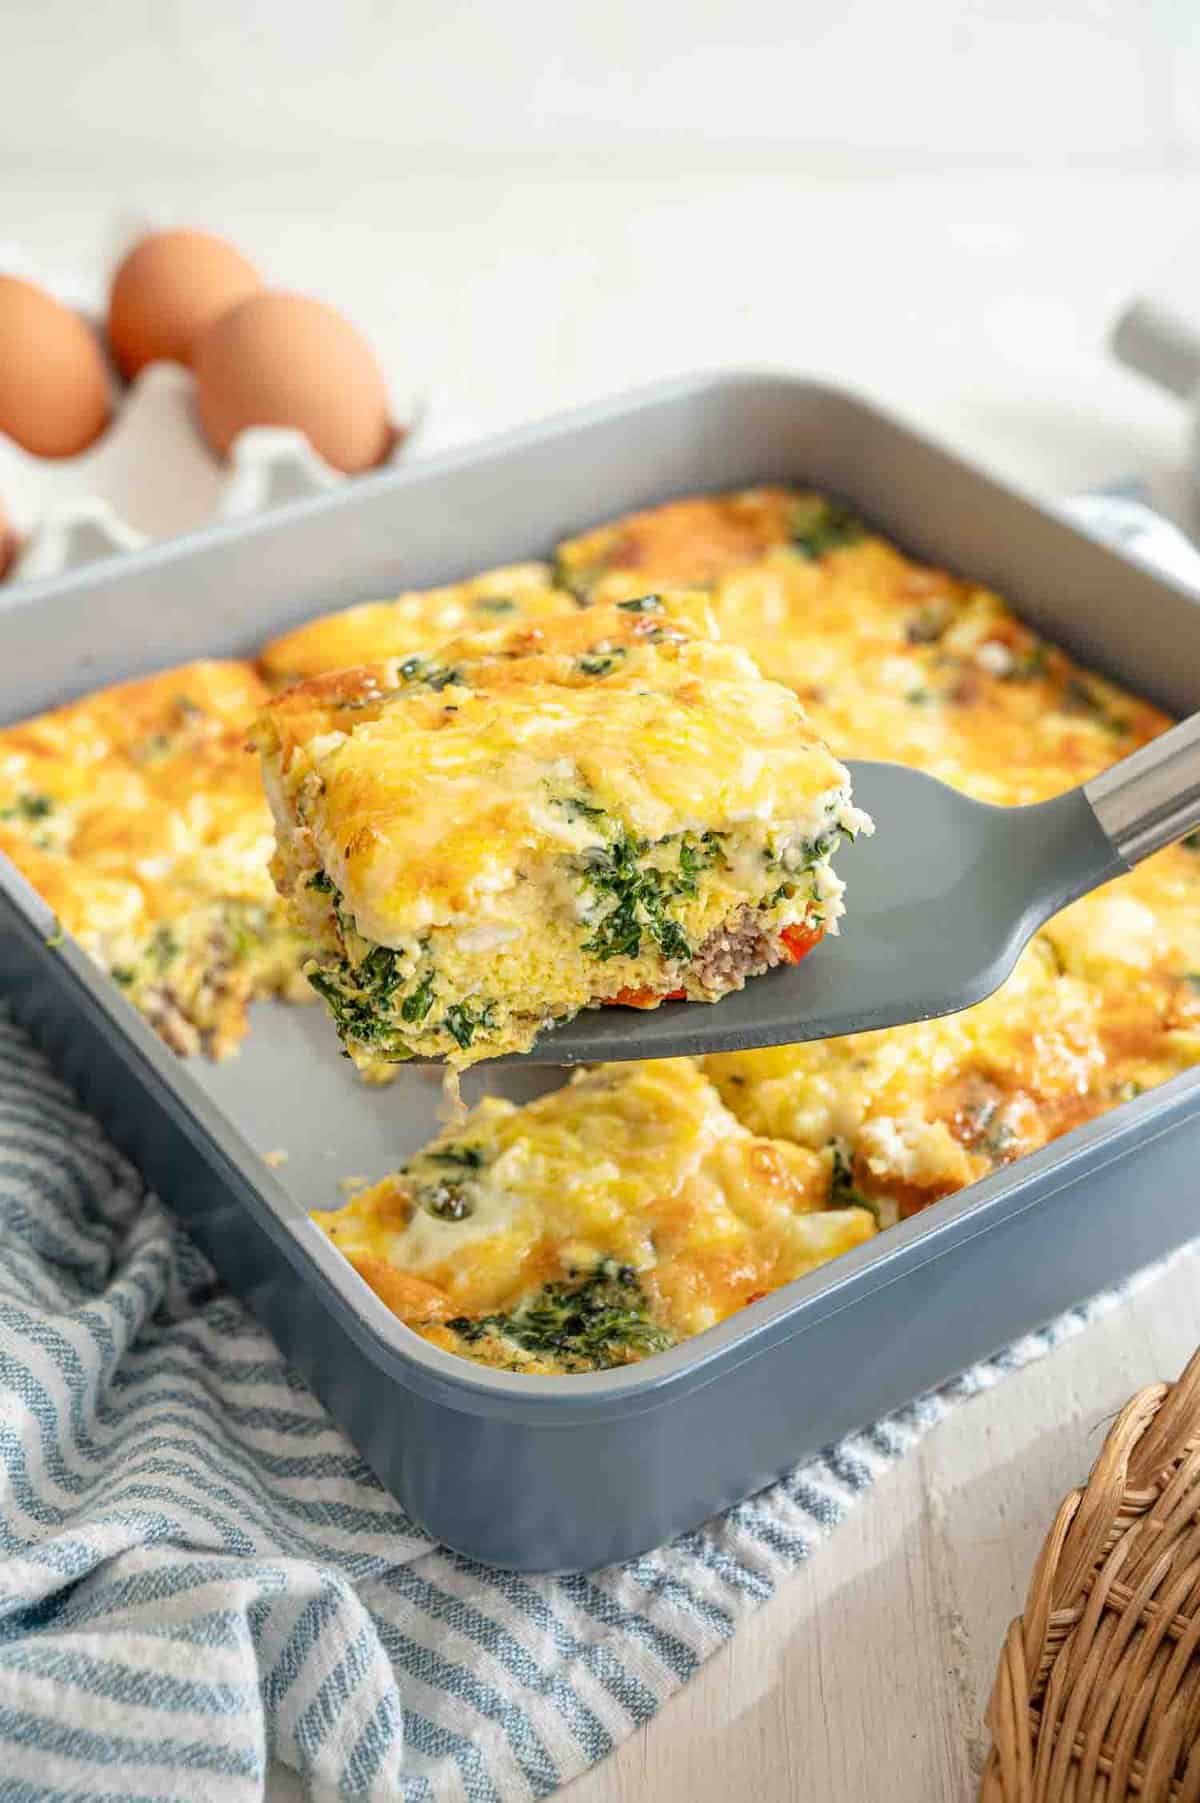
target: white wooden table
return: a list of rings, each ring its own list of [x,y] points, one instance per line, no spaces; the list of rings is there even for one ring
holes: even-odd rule
[[[6,231],[58,266],[79,262],[102,240],[106,210],[123,201],[229,230],[279,283],[317,290],[358,316],[401,386],[425,387],[453,413],[490,429],[681,369],[741,363],[809,368],[873,393],[1005,474],[1049,494],[1141,472],[1177,494],[1182,424],[1170,404],[1107,362],[1102,343],[1115,308],[1170,257],[1179,219],[1195,216],[1200,181],[1186,160],[1176,169],[936,169],[870,174],[779,159],[773,165],[531,160],[385,169],[376,156],[350,164],[157,168],[152,159],[71,163],[69,145],[55,166],[2,165]],[[812,1560],[654,1722],[572,1790],[572,1803],[870,1802],[959,1803],[969,1795],[982,1744],[981,1717],[998,1648],[1060,1494],[1085,1475],[1108,1418],[1139,1384],[1175,1373],[1200,1338],[1200,1255],[1187,1255],[1156,1286],[1055,1355],[960,1409],[876,1489]],[[1200,1215],[1200,1184],[1178,1204]]]
[[[1200,1249],[1188,1251],[1150,1287],[1057,1352],[952,1412],[911,1457],[890,1471],[809,1562],[644,1730],[563,1794],[573,1803],[722,1803],[737,1797],[761,1803],[962,1803],[972,1796],[987,1745],[983,1715],[1006,1625],[1020,1611],[1034,1560],[1062,1495],[1084,1480],[1110,1419],[1137,1387],[1176,1374],[1200,1339]],[[1195,1193],[1180,1206],[1200,1202],[1200,1172]]]

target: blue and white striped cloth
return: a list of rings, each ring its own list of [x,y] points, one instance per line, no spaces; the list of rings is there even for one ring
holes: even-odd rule
[[[482,1567],[436,1546],[399,1512],[264,1333],[216,1282],[210,1267],[15,1026],[0,1016],[0,1799],[241,1801],[263,1796],[273,1762],[293,1769],[308,1796],[507,1802],[544,1796],[606,1755],[656,1710],[819,1543],[859,1495],[950,1408],[1074,1333],[1106,1302],[1090,1305],[795,1471],[767,1491],[653,1554],[589,1577],[533,1579]]]

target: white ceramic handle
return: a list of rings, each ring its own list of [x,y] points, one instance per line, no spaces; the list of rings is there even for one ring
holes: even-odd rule
[[[1117,852],[1131,866],[1200,827],[1200,713],[1182,722],[1084,785],[1084,791],[1097,817]]]

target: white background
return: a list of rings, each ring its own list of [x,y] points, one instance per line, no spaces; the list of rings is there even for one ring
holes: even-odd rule
[[[1148,165],[1200,149],[1200,25],[1190,0],[916,0],[907,5],[846,0],[688,0],[321,0],[114,0],[89,8],[73,0],[39,0],[6,11],[3,139],[18,152],[58,155],[91,132],[153,154],[206,155],[229,148],[272,157],[354,147],[423,159],[441,152],[599,153],[683,151],[710,163],[726,151],[833,157],[1082,162],[1134,155]]]
[[[1115,312],[1137,289],[1169,283],[1200,300],[1200,275],[1186,246],[1200,193],[1200,8],[1186,0],[910,0],[909,5],[769,0],[480,0],[206,0],[117,0],[87,8],[74,0],[0,1],[0,237],[19,237],[54,269],[99,262],[114,209],[143,205],[233,233],[276,283],[317,292],[348,309],[370,333],[398,389],[429,390],[455,418],[492,428],[670,372],[742,362],[818,370],[871,391],[1001,470],[1049,491],[1172,465],[1183,446],[1179,411],[1106,358],[1105,336]]]

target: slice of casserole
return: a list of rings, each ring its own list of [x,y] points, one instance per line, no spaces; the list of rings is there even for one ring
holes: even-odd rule
[[[572,613],[577,605],[571,596],[553,585],[548,565],[531,562],[492,570],[455,585],[405,593],[393,599],[367,602],[321,616],[269,642],[260,653],[259,667],[270,686],[276,688],[329,671],[359,666],[388,658],[429,651],[454,636],[525,619],[537,619]]]
[[[261,995],[305,996],[299,943],[270,877],[272,825],[255,759],[245,748],[246,732],[267,694],[251,665],[234,662],[201,662],[108,689],[0,731],[0,846],[58,915],[59,921],[108,972],[176,1052],[224,1056],[247,1030],[247,1002]]]
[[[389,1307],[433,1343],[481,1361],[525,1372],[582,1372],[632,1362],[712,1325],[758,1297],[873,1236],[875,1219],[865,1206],[828,1206],[835,1181],[833,1155],[757,1136],[738,1123],[692,1061],[604,1066],[523,1107],[489,1097],[395,1173],[354,1197],[344,1208],[312,1217]]]
[[[496,1053],[527,1050],[542,1029],[605,1001],[651,1006],[667,996],[713,1001],[774,964],[799,958],[842,913],[842,886],[829,861],[841,837],[870,826],[851,803],[848,774],[813,732],[793,693],[763,679],[745,653],[697,636],[709,623],[702,602],[651,596],[444,645],[433,660],[417,657],[317,679],[285,692],[263,714],[257,735],[278,827],[277,880],[318,951],[309,978],[329,1004],[348,1050],[358,1062],[440,1057],[459,1067]]]

